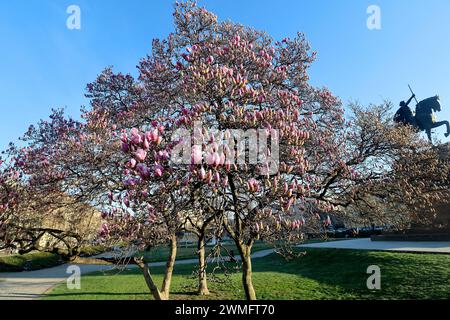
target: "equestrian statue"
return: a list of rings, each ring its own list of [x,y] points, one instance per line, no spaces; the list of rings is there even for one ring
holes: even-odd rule
[[[435,112],[439,112],[442,110],[438,94],[437,95],[418,102],[415,95],[412,91],[411,87],[409,87],[412,94],[411,98],[406,102],[404,101],[400,102],[400,108],[394,116],[394,121],[401,124],[413,126],[415,128],[419,131],[425,131],[430,142],[432,142],[431,131],[433,129],[445,125],[447,128],[446,138],[450,135],[450,125],[449,121],[436,121]],[[415,116],[409,106],[413,98],[416,102]]]

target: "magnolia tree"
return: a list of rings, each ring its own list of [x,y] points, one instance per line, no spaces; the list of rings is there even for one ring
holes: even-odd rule
[[[122,137],[122,151],[130,156],[127,184],[132,192],[129,196],[140,201],[147,196],[150,203],[168,203],[170,208],[180,196],[168,201],[169,194],[186,195],[184,210],[193,221],[213,222],[218,235],[226,231],[236,243],[243,264],[243,284],[247,299],[257,298],[252,283],[251,250],[255,240],[297,243],[307,233],[329,224],[330,218],[320,219],[324,214],[355,203],[371,194],[380,197],[379,191],[386,185],[399,190],[391,194],[384,193],[385,197],[399,199],[409,194],[405,200],[412,210],[430,201],[430,196],[416,196],[441,179],[439,162],[427,167],[427,175],[433,182],[425,183],[421,164],[425,158],[434,159],[430,150],[416,140],[410,131],[392,127],[377,110],[355,112],[356,123],[345,122],[341,102],[325,89],[316,89],[308,84],[307,69],[315,57],[303,35],[275,42],[265,33],[228,22],[219,23],[216,16],[191,2],[176,4],[174,16],[176,30],[166,40],[154,40],[152,54],[139,64],[142,97],[148,97],[136,106],[136,110],[144,110],[149,106],[159,111],[145,127],[135,128]],[[406,168],[404,161],[415,165]],[[162,194],[161,200],[151,196]]]
[[[85,123],[65,117],[63,110],[54,110],[49,120],[40,121],[36,126],[31,126],[22,139],[23,148],[13,145],[5,152],[14,169],[20,177],[20,198],[16,223],[8,225],[11,232],[20,225],[22,232],[28,236],[22,239],[20,252],[35,250],[58,251],[62,244],[64,253],[70,257],[78,255],[80,247],[95,237],[100,218],[99,213],[93,207],[101,207],[109,202],[108,190],[121,189],[120,169],[116,165],[118,161],[117,142],[105,118],[91,112],[82,114],[87,119]],[[56,239],[43,248],[41,245],[43,237]],[[19,234],[17,230],[13,232]]]
[[[124,201],[156,207],[158,212],[167,210],[186,197],[183,217],[189,217],[197,226],[199,220],[215,222],[215,228],[224,229],[235,241],[243,262],[243,283],[248,300],[256,297],[251,278],[251,250],[255,240],[295,242],[302,239],[304,232],[321,224],[319,213],[328,212],[333,208],[326,200],[328,179],[331,173],[339,169],[345,174],[350,174],[338,159],[336,146],[343,138],[340,134],[346,125],[339,101],[326,90],[313,88],[308,84],[307,70],[314,57],[303,35],[276,43],[266,34],[231,23],[219,23],[214,15],[190,2],[176,5],[175,16],[176,31],[163,41],[154,40],[152,54],[139,64],[142,101],[137,103],[134,110],[162,110],[153,114],[152,121],[122,136],[122,151],[130,156],[125,168],[125,184],[129,190]],[[203,216],[190,212],[190,208],[197,209]]]
[[[54,209],[52,195],[41,193],[29,187],[22,177],[22,173],[12,165],[2,168],[0,182],[1,186],[0,191],[2,203],[0,206],[1,215],[0,238],[0,248],[5,249],[14,250],[21,254],[35,250],[55,252],[65,256],[72,256],[72,250],[76,249],[82,240],[82,234],[73,229],[63,227],[56,225],[54,220],[59,220],[56,214],[49,215],[48,212]],[[50,241],[53,245],[48,245]],[[77,225],[74,221],[73,226]]]
[[[165,177],[163,165],[168,159],[168,154],[164,149],[162,142],[163,126],[158,126],[142,135],[137,129],[132,129],[130,135],[123,133],[121,137],[122,143],[122,151],[129,156],[129,160],[124,164],[123,170],[124,178],[123,185],[127,190],[118,194],[110,193],[112,209],[105,216],[107,222],[104,226],[101,235],[104,240],[123,242],[135,248],[139,252],[145,253],[158,246],[170,243],[170,250],[162,290],[158,289],[150,273],[150,269],[142,256],[135,260],[142,270],[147,284],[155,298],[160,300],[169,298],[171,279],[177,251],[177,234],[182,228],[182,218],[180,214],[181,208],[185,207],[190,200],[189,194],[184,193],[180,186],[180,181],[173,177]],[[145,160],[150,161],[151,165],[147,166]]]

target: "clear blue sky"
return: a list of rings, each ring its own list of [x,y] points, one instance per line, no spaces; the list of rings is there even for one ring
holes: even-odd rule
[[[199,2],[218,15],[221,20],[228,19],[266,31],[277,39],[295,35],[297,31],[305,32],[319,58],[310,71],[314,85],[327,86],[345,102],[351,99],[366,103],[379,103],[385,98],[396,102],[409,97],[408,83],[412,84],[419,98],[440,94],[444,109],[438,119],[450,119],[450,18],[450,0],[342,0],[338,1],[324,0],[204,0]],[[30,124],[48,116],[51,107],[66,107],[69,114],[78,116],[80,106],[87,103],[83,96],[85,87],[105,67],[111,65],[118,71],[135,73],[137,61],[149,52],[152,38],[166,36],[173,28],[171,0],[130,0],[126,1],[96,0],[17,0],[0,2],[0,149],[21,135]],[[381,7],[382,29],[377,32],[366,28],[366,9],[371,3]],[[67,6],[75,4],[81,8],[81,30],[70,30],[66,28]],[[437,131],[442,141],[447,141],[442,129]]]

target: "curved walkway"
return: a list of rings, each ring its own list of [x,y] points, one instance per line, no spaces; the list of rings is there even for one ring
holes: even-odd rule
[[[347,249],[363,250],[382,251],[411,252],[424,253],[433,253],[450,254],[450,242],[439,242],[431,241],[427,242],[397,241],[371,241],[370,238],[359,238],[357,239],[325,242],[319,243],[314,243],[301,245],[300,247],[315,248],[324,248]]]
[[[69,275],[66,271],[69,265],[66,264],[50,268],[33,271],[8,273],[0,273],[0,300],[29,300],[42,297],[44,293],[60,283],[66,281]],[[82,274],[110,269],[114,266],[108,265],[79,265]]]

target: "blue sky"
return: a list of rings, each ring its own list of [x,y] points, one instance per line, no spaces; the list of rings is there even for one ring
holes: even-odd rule
[[[450,41],[450,1],[446,0],[276,0],[204,0],[199,2],[224,20],[228,19],[266,31],[277,39],[295,35],[297,31],[304,32],[318,54],[318,58],[311,70],[312,84],[328,87],[344,101],[357,100],[363,103],[378,103],[385,99],[392,100],[397,105],[400,100],[408,98],[409,92],[407,84],[411,83],[420,99],[440,93],[444,111],[438,115],[439,119],[450,119]],[[135,73],[136,63],[151,50],[151,39],[165,37],[173,28],[171,0],[130,0],[126,1],[98,0],[5,0],[0,2],[0,37],[1,41],[0,60],[0,148],[15,140],[27,129],[28,125],[48,116],[52,107],[66,107],[69,114],[78,117],[80,106],[87,103],[84,97],[85,85],[93,80],[104,67],[113,66],[118,71]],[[374,4],[381,8],[382,30],[370,30],[366,28],[367,7]],[[81,8],[81,30],[70,30],[66,28],[67,7],[74,4]],[[436,131],[442,141],[448,141],[443,128]]]

